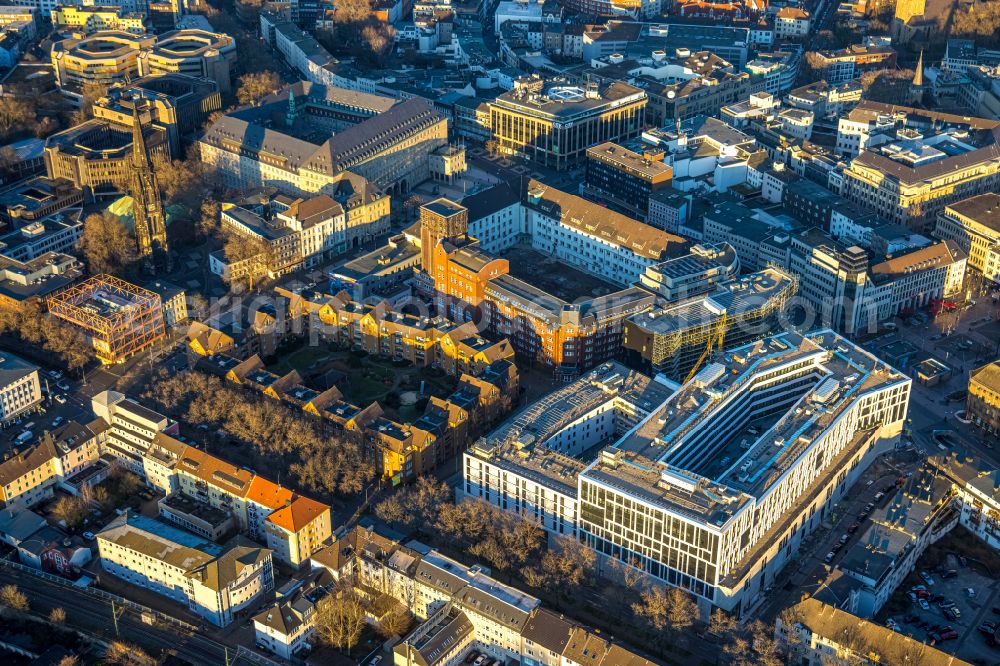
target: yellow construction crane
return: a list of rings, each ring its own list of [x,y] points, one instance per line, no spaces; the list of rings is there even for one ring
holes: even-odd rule
[[[727,313],[724,309],[720,318],[717,323],[717,330],[709,334],[707,343],[705,349],[684,380],[682,384],[686,384],[693,378],[704,362],[715,348],[719,350],[723,350],[727,326]]]

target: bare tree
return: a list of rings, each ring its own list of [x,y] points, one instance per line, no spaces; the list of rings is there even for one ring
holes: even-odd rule
[[[668,607],[667,619],[672,629],[682,635],[694,624],[698,617],[698,611],[697,604],[689,593],[678,587],[672,587],[667,591]]]
[[[9,584],[0,588],[0,604],[17,611],[27,611],[29,608],[29,602],[27,596],[19,590],[18,586]]]
[[[320,600],[316,606],[315,625],[317,634],[324,643],[342,650],[350,651],[359,641],[365,622],[365,611],[360,599],[354,590],[345,585]]]
[[[68,495],[64,495],[59,497],[53,505],[51,511],[52,516],[58,520],[64,522],[68,529],[75,529],[80,525],[87,514],[87,508],[86,503],[82,498]]]
[[[412,615],[407,608],[397,601],[394,601],[390,610],[385,614],[376,627],[377,632],[383,637],[387,639],[397,636],[402,637],[408,632],[413,622]]]
[[[726,637],[736,627],[736,619],[719,609],[715,609],[711,614],[708,628],[709,632],[722,637]]]
[[[277,91],[280,85],[280,79],[273,71],[250,72],[240,77],[237,92],[237,98],[240,104],[245,105],[253,104],[265,97]]]
[[[119,666],[155,666],[156,660],[142,650],[139,646],[120,641],[112,641],[108,646],[104,659],[105,664],[113,664]]]
[[[136,240],[126,229],[120,218],[106,211],[89,215],[85,220],[82,234],[78,247],[91,273],[112,273],[120,271],[136,260]]]
[[[642,592],[639,601],[632,605],[632,609],[635,614],[646,621],[651,627],[658,631],[662,631],[668,627],[670,612],[670,599],[664,586],[656,585]]]
[[[65,622],[66,618],[66,613],[64,609],[60,607],[56,607],[51,610],[48,617],[49,621],[55,624],[61,624]]]
[[[36,115],[36,109],[34,104],[30,99],[5,96],[0,98],[0,141],[7,141],[19,134],[29,130],[34,123]]]

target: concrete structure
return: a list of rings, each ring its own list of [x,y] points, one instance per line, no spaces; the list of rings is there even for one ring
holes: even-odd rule
[[[143,14],[127,12],[119,6],[107,5],[88,5],[84,6],[63,4],[55,7],[50,15],[54,27],[58,29],[66,29],[78,31],[88,34],[104,31],[115,31],[126,32],[138,35],[147,34],[146,18]]]
[[[668,397],[638,399],[643,411],[618,428],[609,408],[595,409],[582,400],[586,386],[605,374],[612,385],[623,386],[630,376],[607,365],[578,380],[575,389],[582,397],[545,405],[542,436],[532,436],[535,419],[513,424],[501,440],[487,437],[466,454],[462,494],[521,512],[538,512],[539,494],[526,492],[529,483],[550,489],[545,506],[558,505],[564,532],[574,534],[599,553],[602,567],[608,558],[618,559],[661,581],[690,590],[703,606],[717,606],[741,616],[751,609],[810,532],[814,530],[875,457],[889,449],[899,437],[906,414],[911,380],[827,329],[804,336],[788,332],[729,351],[681,387],[667,381],[659,385]],[[516,461],[548,453],[571,457],[567,464],[526,466]],[[573,455],[613,441],[581,470]],[[522,450],[501,476],[491,465],[506,451]],[[550,518],[544,526],[551,532],[555,523]]]

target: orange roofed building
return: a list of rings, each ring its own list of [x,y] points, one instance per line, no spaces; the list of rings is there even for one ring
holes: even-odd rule
[[[139,458],[142,464],[129,466],[145,477],[146,482],[171,496],[180,496],[182,500],[171,505],[170,511],[161,513],[161,517],[198,533],[193,527],[205,521],[207,516],[223,513],[234,521],[240,531],[271,549],[277,559],[296,567],[300,566],[332,536],[331,514],[329,506],[301,495],[261,476],[166,435],[176,424],[116,392],[107,391],[94,397],[95,411],[99,417],[95,423],[103,425],[99,435],[102,453],[119,458]],[[136,423],[148,423],[159,432],[144,431],[137,436]],[[111,445],[124,438],[132,444],[128,451]],[[212,507],[216,512],[205,511],[199,507]]]

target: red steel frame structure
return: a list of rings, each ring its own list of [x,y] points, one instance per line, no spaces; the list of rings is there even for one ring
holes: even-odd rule
[[[159,295],[113,276],[104,274],[95,276],[75,285],[68,287],[48,298],[48,308],[50,313],[82,329],[91,339],[98,359],[104,364],[115,364],[121,362],[165,336],[161,300]],[[126,302],[119,310],[105,314],[91,311],[85,307],[87,303],[102,295]]]

